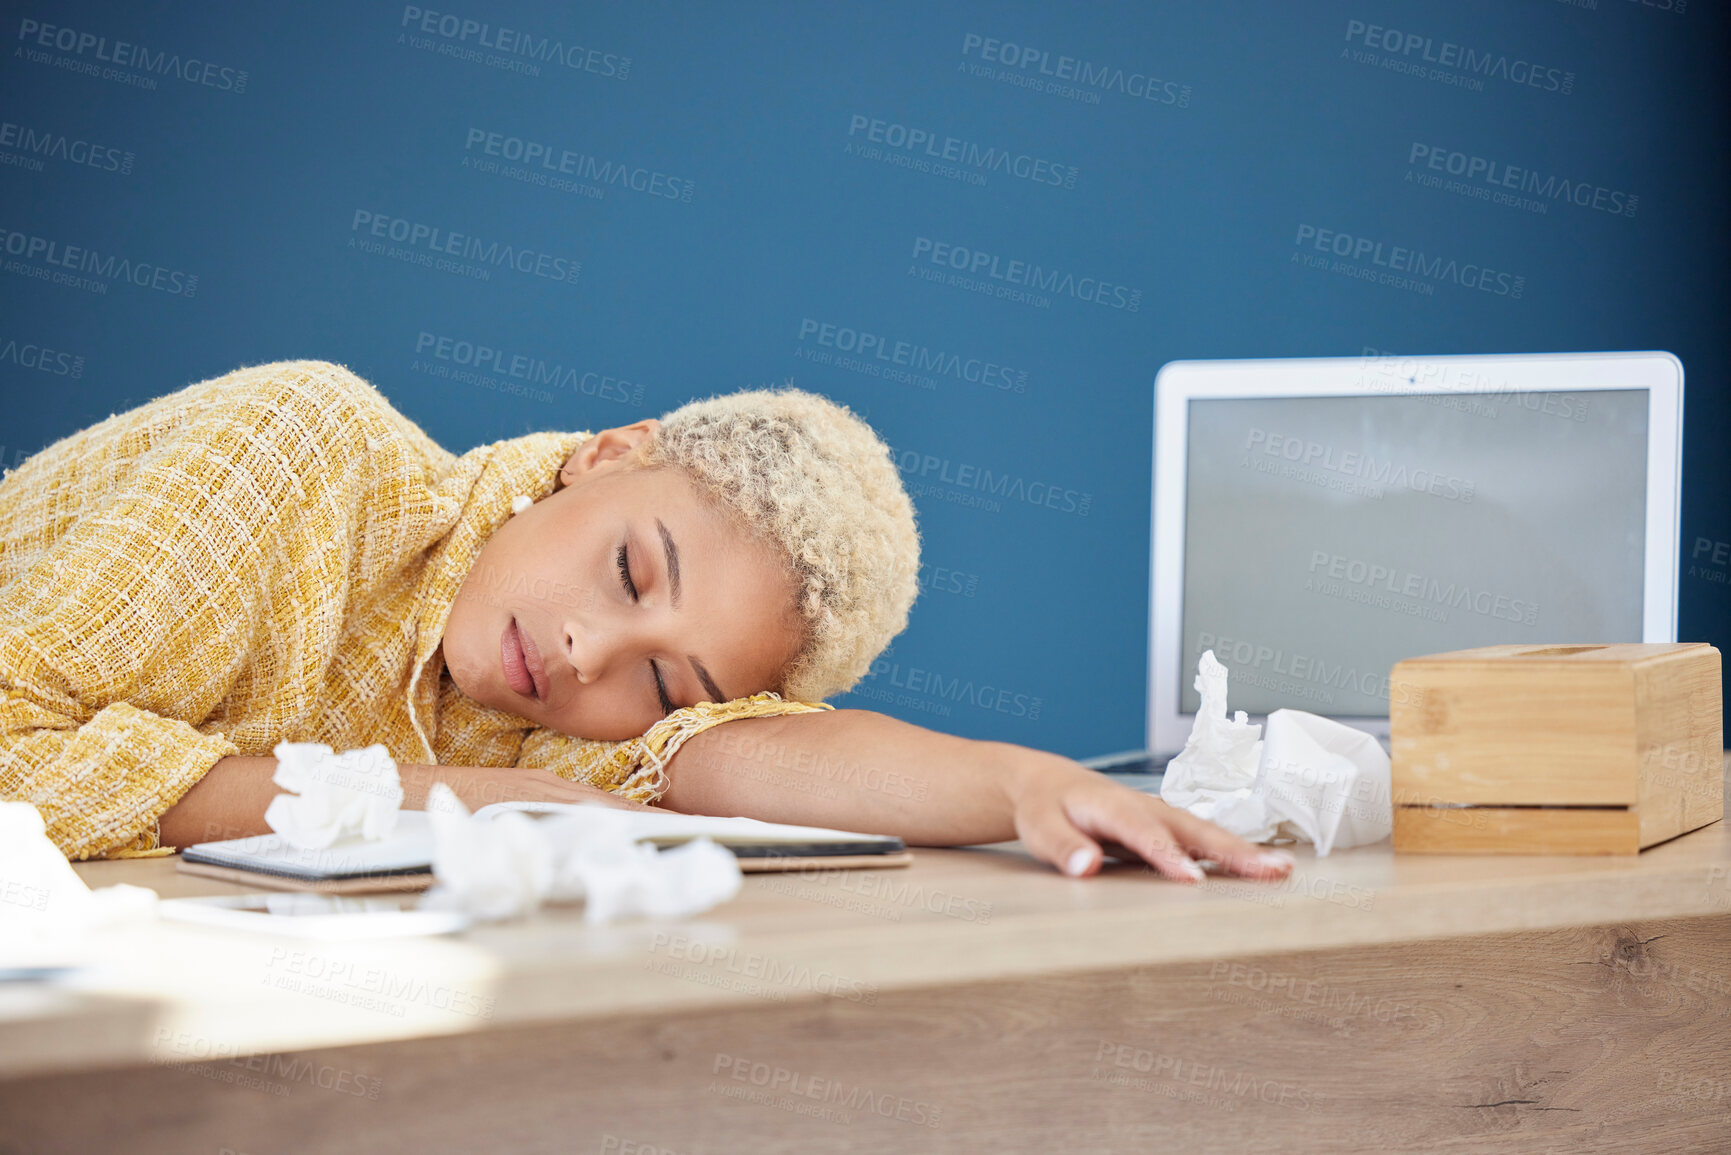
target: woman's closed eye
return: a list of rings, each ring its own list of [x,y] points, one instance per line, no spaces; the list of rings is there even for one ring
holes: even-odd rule
[[[629,568],[627,545],[622,543],[616,551],[616,563],[620,576],[622,585],[633,602],[639,601],[639,595],[635,584],[631,576]]]
[[[639,601],[639,593],[630,572],[628,548],[627,544],[621,543],[616,552],[616,565],[619,572],[623,588],[634,603]],[[676,708],[668,695],[659,667],[652,658],[648,663],[655,686],[659,707],[664,718]]]

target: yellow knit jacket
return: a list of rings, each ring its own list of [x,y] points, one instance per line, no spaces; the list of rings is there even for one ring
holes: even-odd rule
[[[0,798],[36,804],[55,843],[71,858],[159,853],[157,820],[223,756],[269,755],[278,741],[325,743],[339,752],[381,742],[399,763],[543,768],[648,803],[667,790],[666,764],[686,739],[728,719],[831,708],[766,694],[678,709],[639,738],[609,743],[570,736],[469,700],[445,673],[439,642],[457,593],[487,538],[510,516],[513,496],[544,497],[586,433],[539,432],[482,445],[458,457],[438,445],[369,384],[338,364],[293,360],[250,367],[185,387],[75,433],[43,449],[0,480]]]

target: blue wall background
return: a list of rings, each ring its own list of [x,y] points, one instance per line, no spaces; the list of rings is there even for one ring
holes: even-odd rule
[[[1666,349],[1682,358],[1688,377],[1680,636],[1728,645],[1731,512],[1727,499],[1727,16],[1701,0],[1481,0],[1477,2],[782,4],[106,4],[8,3],[0,78],[0,444],[6,466],[108,414],[244,364],[304,356],[345,362],[453,451],[533,430],[619,425],[710,393],[789,381],[852,405],[899,453],[923,523],[926,591],[879,672],[839,704],[871,707],[963,735],[1000,737],[1078,756],[1140,745],[1143,727],[1152,378],[1176,358]],[[1414,248],[1493,271],[1478,287],[1435,278],[1417,291],[1307,266],[1304,226]],[[998,497],[980,490],[983,470],[1013,479]],[[1535,183],[1498,201],[1488,178]]]

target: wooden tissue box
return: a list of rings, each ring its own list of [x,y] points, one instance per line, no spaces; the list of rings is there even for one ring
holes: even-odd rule
[[[1399,853],[1637,854],[1640,850],[1723,818],[1721,654],[1706,643],[1581,645],[1497,645],[1399,661],[1391,670],[1391,746],[1394,849]]]

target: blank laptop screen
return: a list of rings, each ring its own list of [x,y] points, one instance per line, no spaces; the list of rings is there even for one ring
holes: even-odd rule
[[[1210,648],[1229,669],[1229,707],[1260,715],[1287,706],[1335,716],[1387,716],[1389,668],[1404,657],[1500,643],[1640,642],[1642,635],[1648,397],[1646,389],[1571,393],[1434,394],[1190,400],[1189,407],[1179,711],[1196,712],[1195,669],[1200,652]]]

